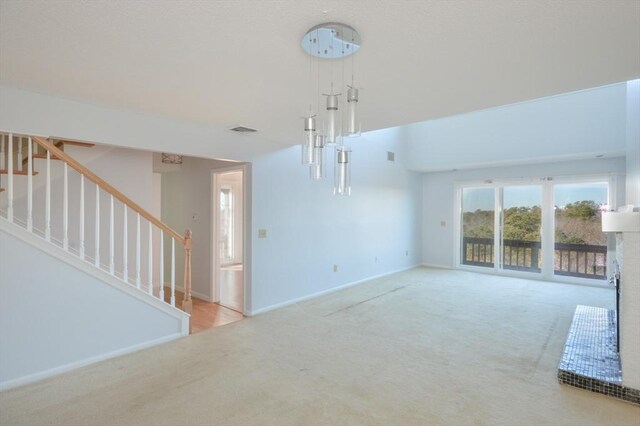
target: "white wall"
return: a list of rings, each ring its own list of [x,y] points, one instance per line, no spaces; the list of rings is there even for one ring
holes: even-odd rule
[[[212,300],[211,287],[211,271],[213,259],[211,249],[212,227],[212,169],[239,164],[231,162],[203,159],[184,156],[181,170],[162,174],[161,218],[163,222],[182,235],[187,229],[191,229],[193,233],[192,272],[192,291],[195,296],[208,300]],[[182,288],[183,278],[184,253],[181,247],[176,246],[176,284]],[[169,282],[170,263],[165,261],[165,281]],[[165,247],[165,259],[170,259],[170,247],[167,243]]]
[[[580,176],[610,173],[624,177],[625,164],[625,158],[599,159],[541,164],[462,170],[451,172],[436,172],[424,174],[423,182],[423,263],[433,265],[450,268],[454,266],[454,221],[458,219],[454,217],[454,187],[457,182],[480,181],[488,179],[505,179],[538,178],[552,176]],[[615,189],[618,202],[622,202],[624,198],[624,178],[616,180],[618,185]],[[445,227],[441,226],[441,221],[447,222]]]
[[[401,163],[402,155],[397,130],[392,129],[367,133],[360,138],[352,140],[352,195],[348,197],[333,196],[333,167],[328,167],[330,177],[320,182],[310,181],[308,167],[300,165],[300,147],[282,150],[259,157],[252,164],[253,215],[252,220],[253,297],[251,310],[255,313],[295,299],[301,298],[374,276],[409,267],[420,262],[421,256],[420,240],[421,180],[418,174],[407,171]],[[387,162],[387,151],[396,151],[396,162]],[[267,238],[257,238],[258,229],[267,229]],[[333,264],[338,265],[338,272],[333,272]]]
[[[164,117],[150,115],[137,112],[86,103],[37,93],[6,86],[0,86],[0,129],[31,134],[72,138],[117,146],[135,148],[157,152],[170,152],[210,158],[220,158],[236,160],[245,160],[257,153],[267,152],[279,148],[278,144],[264,139],[259,134],[245,135],[214,127],[183,122]]]
[[[597,88],[455,116],[410,125],[404,128],[408,145],[406,164],[409,169],[421,171],[441,171],[454,169],[487,167],[501,165],[592,158],[597,154],[606,154],[610,156],[621,156],[625,154],[626,83]]]
[[[1,219],[0,236],[0,334],[2,341],[0,348],[0,389],[28,382],[126,352],[180,337],[186,329],[186,320],[183,314],[168,306],[158,307],[151,302],[129,295],[122,288],[124,284],[107,284],[94,274],[86,271],[91,266],[73,257],[57,248],[58,257],[42,250],[50,250],[42,240]],[[66,262],[58,260],[72,257],[71,261]]]
[[[640,207],[640,79],[627,82],[627,103],[626,126],[626,162],[627,180],[626,193],[627,203]]]
[[[638,328],[640,324],[640,260],[640,234],[625,233],[623,254],[625,258],[623,265],[621,286],[622,290],[621,305],[621,356],[624,384],[635,389],[640,389],[640,332]],[[627,146],[626,166],[627,170],[626,187],[626,203],[640,206],[640,80],[635,80],[627,83],[627,124],[626,128]]]

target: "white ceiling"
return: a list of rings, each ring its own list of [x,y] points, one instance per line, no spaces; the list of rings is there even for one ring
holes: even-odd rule
[[[259,136],[286,146],[297,143],[303,126],[299,118],[307,111],[309,100],[309,57],[301,48],[300,39],[309,27],[325,21],[340,21],[357,28],[362,38],[362,49],[354,56],[357,84],[363,86],[360,103],[364,130],[372,130],[436,118],[640,77],[640,1],[623,1],[454,1],[304,1],[300,0],[264,1],[15,1],[0,0],[0,80],[2,84],[58,96],[157,114],[227,129],[240,125],[259,129]]]

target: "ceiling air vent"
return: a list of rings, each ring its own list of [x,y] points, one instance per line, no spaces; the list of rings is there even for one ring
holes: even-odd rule
[[[236,132],[243,133],[250,133],[257,132],[257,130],[255,129],[250,128],[242,126],[237,126],[239,127],[232,128],[231,130]]]
[[[390,151],[388,151],[387,154],[387,160],[390,161],[395,161],[395,153]]]

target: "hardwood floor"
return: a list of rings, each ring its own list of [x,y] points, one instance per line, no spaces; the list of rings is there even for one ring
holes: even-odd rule
[[[198,333],[216,327],[242,320],[245,317],[240,313],[215,303],[208,302],[197,298],[192,297],[193,303],[193,310],[191,318],[191,324],[192,334]],[[183,293],[176,291],[176,306],[181,308]],[[165,300],[169,299],[169,290],[165,288]]]

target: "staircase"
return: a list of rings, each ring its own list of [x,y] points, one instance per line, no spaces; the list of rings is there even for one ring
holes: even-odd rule
[[[91,143],[0,131],[0,252],[4,253],[0,258],[0,340],[0,390],[37,380],[83,365],[167,341],[190,333],[189,316],[192,310],[191,291],[191,261],[192,243],[191,230],[180,235],[69,155],[69,147],[81,149],[94,147]],[[176,304],[176,254],[184,252],[183,302]],[[58,291],[67,294],[56,299]],[[65,330],[57,326],[66,321]],[[67,350],[75,345],[75,353]],[[75,284],[68,284],[75,275]],[[76,327],[80,323],[89,325]]]
[[[65,147],[92,148],[94,144],[73,140],[0,132],[0,219],[23,228],[51,245],[51,250],[62,250],[75,256],[138,290],[176,308],[176,249],[184,250],[183,283],[184,297],[181,306],[190,315],[192,309],[191,294],[191,264],[192,238],[190,230],[180,235],[69,155]],[[53,193],[52,169],[62,175],[54,184],[62,187],[62,194]],[[52,217],[58,228],[52,231]],[[35,191],[44,196],[34,199]],[[165,298],[165,283],[170,290]],[[90,198],[93,206],[86,202]]]
[[[86,142],[13,133],[0,131],[0,291],[0,390],[31,382],[84,365],[175,339],[190,333],[192,234],[188,229],[182,236],[69,155],[70,148],[89,149],[95,145]],[[184,288],[182,303],[176,303],[176,287]],[[182,250],[184,257],[175,258]]]

